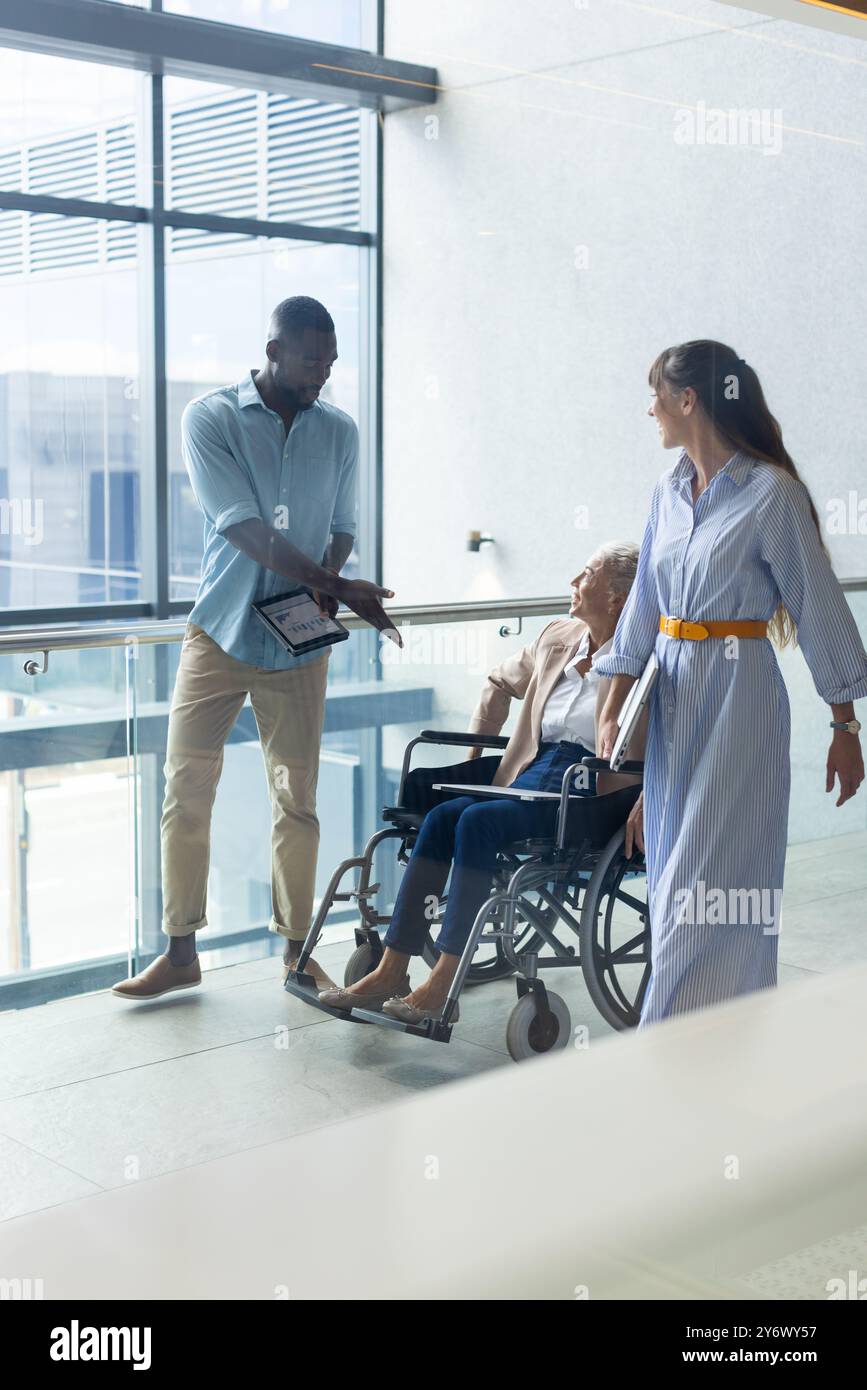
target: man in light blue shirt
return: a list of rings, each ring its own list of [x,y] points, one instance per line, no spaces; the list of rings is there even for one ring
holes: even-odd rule
[[[358,430],[349,416],[312,393],[310,405],[298,411],[287,426],[277,407],[267,404],[267,382],[251,371],[236,385],[220,388],[189,403],[181,421],[184,459],[195,494],[205,518],[202,579],[190,621],[205,630],[225,652],[248,664],[271,669],[285,669],[311,657],[293,656],[280,645],[254,614],[250,605],[287,589],[286,576],[264,567],[267,556],[241,544],[244,532],[234,529],[252,521],[275,529],[307,557],[337,570],[334,559],[346,560],[356,534]],[[328,553],[333,537],[339,554]]]
[[[207,392],[186,406],[181,424],[184,460],[206,524],[200,586],[182,648],[169,723],[165,799],[161,826],[164,923],[170,949],[138,975],[113,987],[121,996],[140,1000],[201,983],[194,932],[205,927],[211,810],[221,770],[224,744],[248,694],[262,741],[273,806],[271,930],[286,937],[285,966],[294,961],[310,925],[319,834],[315,797],[330,647],[294,657],[277,642],[251,609],[253,603],[301,585],[316,591],[322,609],[334,615],[340,602],[400,642],[380,602],[392,592],[368,581],[340,577],[356,536],[358,431],[350,416],[319,398],[338,354],[333,320],[319,301],[298,295],[277,305],[269,324],[266,367],[247,374],[239,383]],[[330,984],[312,961],[307,968]]]

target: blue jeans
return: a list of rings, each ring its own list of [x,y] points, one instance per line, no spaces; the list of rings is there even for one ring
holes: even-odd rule
[[[455,955],[462,953],[479,909],[490,894],[498,853],[513,842],[527,838],[554,835],[558,802],[526,802],[510,798],[481,798],[468,795],[446,800],[426,814],[399,889],[385,945],[405,954],[419,954],[453,864],[445,915],[437,942],[439,951]],[[512,782],[513,787],[559,792],[566,767],[594,753],[577,743],[541,744],[535,760]],[[580,794],[593,795],[592,789]]]

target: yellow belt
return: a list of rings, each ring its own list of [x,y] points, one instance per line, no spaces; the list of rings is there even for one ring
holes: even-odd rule
[[[672,638],[692,640],[702,640],[710,636],[722,638],[729,636],[748,638],[761,638],[767,635],[767,622],[756,620],[717,620],[701,623],[660,615],[659,630],[665,635]]]

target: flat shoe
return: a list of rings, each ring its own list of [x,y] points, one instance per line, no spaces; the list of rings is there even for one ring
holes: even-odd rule
[[[440,1020],[444,1005],[434,1009],[421,1009],[411,1005],[398,996],[390,996],[382,1006],[382,1012],[390,1018],[409,1024],[417,1024],[423,1021],[433,1019]],[[455,1008],[450,1023],[456,1023],[459,1019],[459,1003]]]
[[[304,973],[310,975],[320,990],[337,988],[335,983],[315,960],[311,957],[306,964]],[[297,958],[291,962],[282,961],[282,978],[285,985],[289,971],[297,969]]]
[[[336,987],[319,991],[319,1001],[331,1007],[348,1012],[355,1008],[360,1008],[376,1011],[381,1009],[386,1000],[392,998],[391,990],[364,994],[354,993],[347,989]]]

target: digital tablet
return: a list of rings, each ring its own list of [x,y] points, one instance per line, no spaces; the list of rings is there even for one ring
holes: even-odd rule
[[[349,637],[349,631],[341,623],[321,612],[317,601],[310,590],[300,587],[289,592],[254,603],[251,608],[280,644],[293,655],[301,655],[333,644]]]
[[[626,759],[630,743],[637,729],[639,721],[646,707],[658,675],[658,661],[653,651],[641,675],[631,689],[622,707],[618,721],[619,730],[613,746],[610,761],[611,772],[617,771]]]

